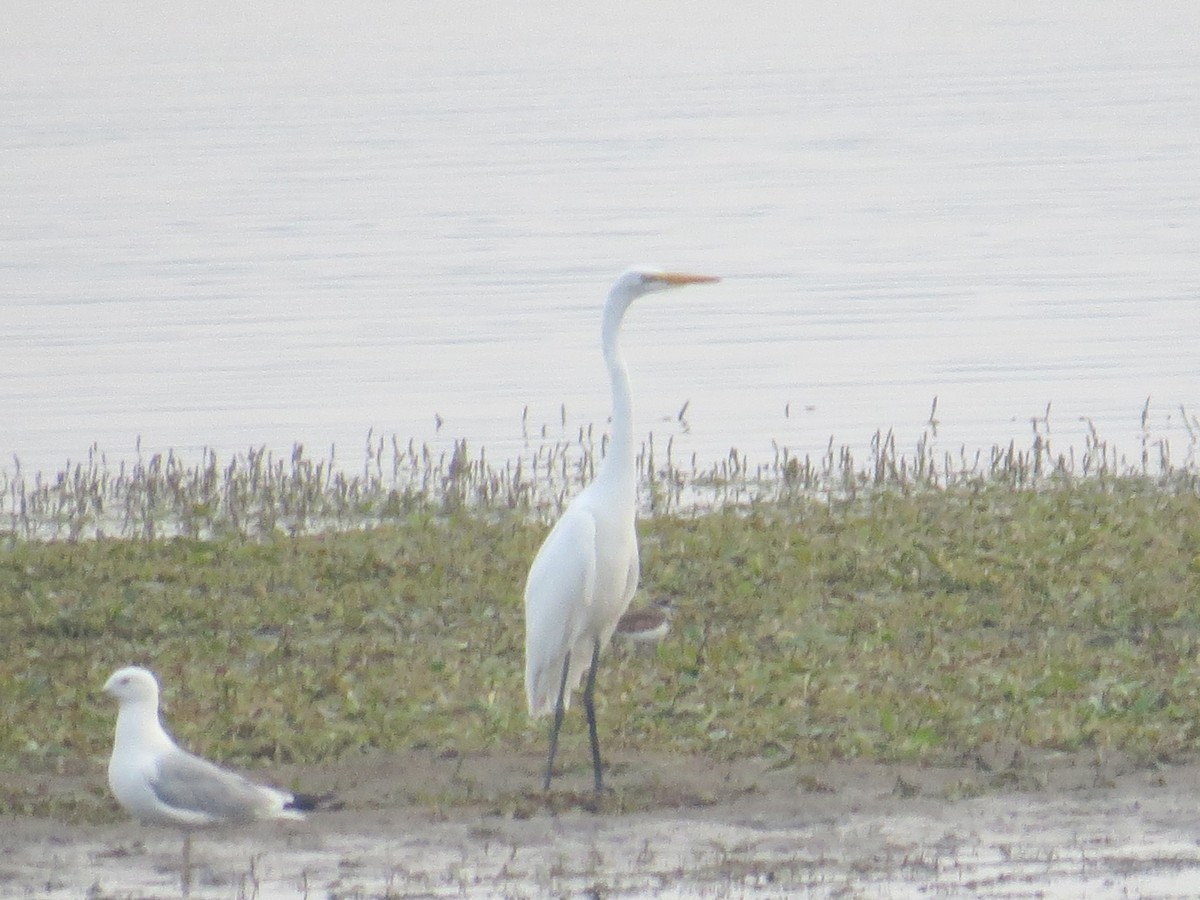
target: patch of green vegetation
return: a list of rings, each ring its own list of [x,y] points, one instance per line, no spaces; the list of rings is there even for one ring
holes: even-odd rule
[[[995,743],[1070,751],[1108,747],[1150,761],[1195,752],[1200,736],[1200,483],[1194,470],[1074,470],[1044,458],[994,455],[992,467],[936,472],[925,462],[897,460],[884,440],[866,469],[836,467],[801,478],[787,459],[765,474],[739,464],[688,478],[658,474],[646,494],[661,501],[663,484],[711,482],[725,492],[705,504],[646,513],[640,521],[644,597],[673,600],[673,629],[654,657],[609,654],[597,697],[606,749],[795,761],[838,758],[954,762]],[[292,528],[203,527],[137,527],[134,537],[73,540],[87,529],[68,527],[61,540],[26,540],[17,514],[0,562],[0,626],[7,640],[0,668],[0,772],[99,771],[110,747],[115,710],[98,689],[118,666],[143,663],[160,675],[167,724],[189,749],[239,765],[327,762],[365,751],[544,752],[545,722],[530,722],[524,709],[522,591],[527,567],[546,531],[546,520],[590,463],[528,482],[529,468],[501,478],[464,455],[420,491],[372,494],[385,507],[319,530],[320,515]],[[0,813],[57,810],[63,803],[15,788],[0,797]],[[285,508],[276,488],[291,476],[262,462],[254,504]],[[584,728],[567,728],[560,759],[587,761]],[[227,506],[246,473],[240,470],[215,495]],[[316,497],[337,479],[323,469],[306,496]],[[496,802],[523,809],[531,800],[501,797]],[[89,799],[79,817],[100,815]]]
[[[78,823],[100,823],[110,821],[119,813],[116,803],[106,788],[102,788],[95,780],[85,784],[71,784],[69,790],[54,789],[47,780],[42,779],[19,784],[0,783],[0,810],[3,814],[56,819]]]

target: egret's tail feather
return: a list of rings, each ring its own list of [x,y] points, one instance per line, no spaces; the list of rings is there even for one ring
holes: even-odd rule
[[[554,713],[559,691],[562,684],[562,670],[564,657],[560,656],[543,664],[539,667],[527,669],[526,680],[529,715],[533,718]],[[572,654],[571,667],[565,686],[563,702],[564,710],[570,709],[571,694],[578,689],[587,671],[586,656],[583,664],[579,663],[580,655]]]

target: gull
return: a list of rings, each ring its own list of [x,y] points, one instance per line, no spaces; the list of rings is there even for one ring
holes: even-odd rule
[[[154,675],[144,667],[130,666],[114,671],[102,690],[119,701],[114,744],[108,768],[108,783],[121,806],[134,817],[146,823],[177,827],[183,832],[181,882],[183,897],[189,896],[191,880],[191,834],[194,829],[227,824],[244,824],[267,819],[304,819],[304,812],[315,808],[318,799],[261,785],[179,748],[162,726],[159,714],[159,685]]]

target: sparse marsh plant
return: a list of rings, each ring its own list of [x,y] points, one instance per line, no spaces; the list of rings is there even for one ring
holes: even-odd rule
[[[0,520],[10,540],[75,540],[100,537],[221,539],[270,537],[372,527],[402,521],[415,512],[442,513],[465,507],[483,515],[516,512],[541,520],[556,516],[581,486],[591,480],[607,445],[591,425],[569,431],[563,410],[563,437],[527,443],[524,453],[496,463],[461,439],[439,448],[369,432],[360,469],[351,474],[332,447],[325,458],[316,458],[300,443],[283,456],[259,447],[222,459],[210,448],[191,461],[169,451],[111,465],[99,446],[53,475],[25,472],[17,460],[12,471],[0,470]],[[1141,478],[1149,489],[1200,490],[1200,470],[1196,465],[1200,421],[1180,410],[1191,440],[1177,466],[1167,441],[1153,436],[1146,406],[1138,457],[1125,457],[1090,428],[1082,450],[1055,451],[1050,434],[1050,410],[1033,419],[1030,445],[1009,444],[971,453],[938,449],[936,398],[927,429],[906,454],[891,431],[874,434],[865,460],[831,440],[821,457],[797,456],[777,445],[771,462],[754,464],[735,448],[709,466],[674,458],[673,439],[647,434],[637,455],[644,515],[685,515],[716,508],[820,499],[841,503],[874,491],[906,491],[978,485],[1031,489],[1073,480],[1106,483],[1117,478],[1127,485]]]

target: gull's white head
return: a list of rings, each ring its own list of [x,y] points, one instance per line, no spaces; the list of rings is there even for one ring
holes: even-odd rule
[[[103,687],[103,691],[118,700],[120,704],[143,702],[157,705],[159,690],[157,681],[152,673],[143,667],[129,666],[118,670],[112,674]]]

